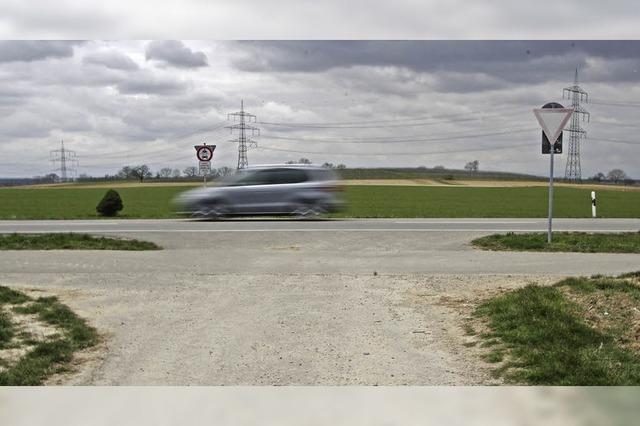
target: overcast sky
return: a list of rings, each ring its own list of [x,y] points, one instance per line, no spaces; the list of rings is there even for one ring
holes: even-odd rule
[[[637,0],[547,0],[525,1],[503,0],[216,0],[110,0],[106,2],[88,2],[84,0],[3,0],[0,4],[0,39],[157,39],[174,37],[215,40],[259,39],[473,39],[567,39],[632,39],[638,37]]]
[[[531,110],[549,101],[571,104],[562,98],[562,89],[572,85],[576,66],[579,70],[580,85],[589,93],[590,122],[582,123],[589,135],[581,145],[583,178],[618,167],[640,179],[640,121],[640,42],[630,41],[384,41],[88,41],[84,42],[36,41],[1,41],[0,46],[0,177],[29,176],[50,173],[49,151],[58,148],[61,140],[81,158],[78,172],[93,175],[116,172],[121,166],[148,163],[154,171],[162,167],[182,168],[196,164],[194,143],[217,144],[213,166],[236,166],[237,149],[227,128],[227,114],[238,110],[242,98],[247,111],[257,116],[258,147],[249,151],[249,164],[274,163],[305,157],[320,164],[326,161],[354,166],[443,166],[461,169],[467,161],[479,160],[481,169],[513,171],[546,175],[549,159],[540,155],[540,131]],[[566,157],[564,153],[556,170],[563,175]]]

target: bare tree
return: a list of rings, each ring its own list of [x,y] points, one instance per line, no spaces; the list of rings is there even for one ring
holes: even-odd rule
[[[468,171],[471,172],[477,172],[479,168],[479,164],[478,160],[473,160],[475,161],[469,162],[467,163],[464,168]]]
[[[622,182],[623,181],[628,178],[628,177],[625,172],[621,169],[612,169],[607,175],[607,179],[616,183]]]
[[[141,183],[143,182],[145,178],[149,178],[152,177],[152,173],[147,165],[139,165],[141,166],[136,166],[132,168],[131,167],[132,176],[138,179]]]
[[[48,182],[54,183],[59,181],[59,179],[58,175],[54,173],[51,173],[44,176],[43,179]]]
[[[173,171],[171,168],[161,168],[158,173],[159,177],[162,178],[170,178]]]
[[[235,170],[231,168],[224,166],[219,168],[218,167],[217,172],[218,176],[223,177],[233,174]]]
[[[178,169],[173,169],[172,173],[172,177],[177,178],[179,178],[181,175],[181,171]]]
[[[138,179],[141,183],[146,178],[152,177],[152,173],[147,165],[140,165],[138,166],[124,166],[117,174],[117,178],[128,179]]]
[[[187,177],[196,177],[198,174],[198,168],[197,168],[194,166],[188,166],[190,167],[186,167],[183,171],[183,174]]]
[[[124,179],[131,179],[132,177],[132,168],[129,166],[125,166],[121,168],[121,169],[117,174],[116,176],[119,178]]]

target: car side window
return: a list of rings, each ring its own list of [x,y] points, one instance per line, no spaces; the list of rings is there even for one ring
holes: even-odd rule
[[[245,176],[232,183],[231,186],[267,185],[280,184],[287,184],[300,183],[309,180],[307,174],[304,170],[296,169],[286,169],[281,169],[261,170],[253,173],[249,173]]]
[[[257,171],[259,172],[248,173],[243,177],[234,182],[233,182],[231,186],[239,186],[260,185],[264,185],[269,183],[269,177],[266,171]]]
[[[275,169],[270,171],[271,175],[271,184],[286,184],[301,183],[307,181],[308,177],[304,170],[296,169]]]

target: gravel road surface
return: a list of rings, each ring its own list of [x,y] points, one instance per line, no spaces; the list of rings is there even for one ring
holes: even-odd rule
[[[466,349],[462,321],[475,301],[501,289],[521,286],[531,282],[550,283],[562,276],[601,273],[616,273],[640,269],[640,256],[623,254],[515,253],[485,252],[469,247],[470,239],[493,232],[544,230],[547,222],[539,219],[510,220],[494,219],[442,220],[254,221],[195,222],[191,221],[70,221],[0,222],[0,232],[81,232],[104,233],[145,239],[159,243],[166,249],[158,252],[45,251],[5,251],[0,254],[0,285],[39,289],[57,295],[106,335],[101,349],[87,355],[77,374],[57,379],[56,383],[122,385],[269,385],[313,384],[423,385],[492,383],[486,367],[471,347]],[[619,231],[640,229],[639,220],[557,220],[557,229]]]

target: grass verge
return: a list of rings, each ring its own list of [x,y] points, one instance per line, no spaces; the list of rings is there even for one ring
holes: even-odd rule
[[[507,383],[522,383],[536,385],[640,385],[640,272],[614,277],[597,276],[565,279],[550,287],[545,287],[532,284],[520,289],[492,298],[478,307],[473,315],[485,332],[478,335],[488,349],[484,356],[485,361],[496,364],[495,375],[502,377]]]
[[[436,187],[368,185],[355,185],[345,187],[344,197],[348,204],[347,210],[331,216],[360,218],[463,217],[493,218],[508,217],[532,217],[545,218],[547,214],[547,189],[543,187],[501,187],[485,188],[456,185]],[[101,219],[96,212],[95,207],[105,194],[105,187],[84,187],[70,186],[43,188],[0,188],[0,219]],[[178,216],[171,210],[171,200],[181,192],[192,188],[188,186],[137,186],[130,183],[120,186],[114,183],[111,187],[117,189],[123,201],[124,208],[118,218],[172,218]],[[640,217],[640,191],[626,191],[598,189],[598,214],[603,218],[624,217],[635,218]],[[558,187],[554,193],[554,217],[591,217],[591,202],[590,193],[593,188],[585,184],[584,188]]]
[[[68,233],[24,234],[15,234],[0,235],[0,250],[58,250],[62,249],[67,250],[128,250],[132,251],[153,250],[160,250],[161,247],[152,242],[142,241],[131,239],[125,239],[93,236],[86,234]]]
[[[483,237],[473,240],[472,244],[477,247],[489,250],[538,251],[551,252],[620,253],[640,253],[640,232],[610,233],[559,232],[553,233],[553,239],[551,244],[547,244],[547,233],[516,233],[510,232],[506,234],[496,234]]]
[[[41,297],[34,299],[23,293],[0,285],[0,310],[2,314],[0,322],[0,385],[11,386],[40,385],[51,375],[68,371],[74,352],[96,345],[99,339],[97,331],[54,297]]]

